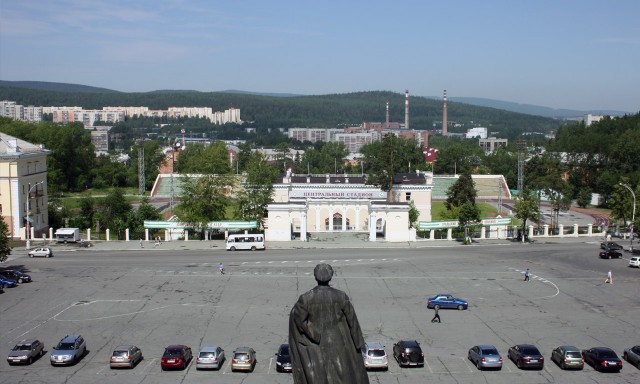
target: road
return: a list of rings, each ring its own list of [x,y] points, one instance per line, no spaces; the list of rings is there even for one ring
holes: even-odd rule
[[[367,341],[382,341],[390,355],[394,343],[401,339],[416,339],[422,344],[427,362],[424,368],[400,368],[391,358],[388,372],[369,372],[371,383],[583,383],[587,382],[640,383],[640,370],[625,363],[621,374],[602,374],[587,366],[580,372],[564,372],[549,360],[553,348],[564,343],[580,347],[609,346],[621,355],[624,348],[640,344],[637,321],[640,317],[640,270],[627,267],[627,260],[599,260],[597,242],[586,242],[518,244],[483,246],[437,246],[420,248],[267,250],[263,252],[226,252],[220,249],[171,251],[159,249],[140,251],[60,251],[52,259],[19,257],[10,263],[29,272],[36,281],[8,290],[0,296],[0,342],[6,352],[20,339],[33,337],[43,340],[48,352],[64,335],[81,333],[88,342],[89,353],[74,367],[50,367],[47,354],[30,366],[9,366],[4,358],[0,365],[0,383],[205,383],[292,383],[291,374],[276,373],[274,355],[279,345],[287,340],[289,311],[299,295],[315,286],[312,269],[321,260],[332,265],[336,273],[331,285],[350,294]],[[219,372],[197,372],[193,363],[184,371],[162,372],[159,362],[164,346],[177,343],[190,345],[196,354],[200,346],[220,344],[229,356],[237,346],[251,346],[258,352],[258,363],[254,373],[233,373],[227,361]],[[538,346],[547,360],[543,371],[522,371],[506,359],[507,349],[516,343],[532,343]],[[494,344],[505,358],[503,371],[478,372],[466,359],[467,350],[475,344]],[[115,345],[133,343],[141,348],[145,358],[134,370],[109,370],[107,361]],[[429,323],[434,311],[426,309],[426,296],[449,292],[470,302],[468,311],[441,310],[442,324]],[[614,285],[603,284],[608,270],[613,270]],[[522,272],[529,267],[532,281],[523,282]],[[221,276],[216,268],[223,261],[228,273]]]

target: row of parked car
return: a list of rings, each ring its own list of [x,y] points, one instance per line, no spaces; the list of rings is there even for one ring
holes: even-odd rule
[[[615,242],[608,241],[600,243],[600,250],[599,257],[605,259],[622,258],[623,246]],[[640,268],[640,256],[637,255],[637,251],[633,249],[632,254],[633,255],[629,258],[629,262],[628,266],[631,267]]]
[[[31,276],[19,270],[15,269],[6,268],[0,270],[0,293],[4,293],[5,288],[11,288],[15,287],[19,284],[31,282],[32,280]]]
[[[567,345],[555,348],[551,353],[551,359],[562,369],[583,369],[585,362],[598,371],[621,371],[623,362],[611,348],[599,347],[583,350]],[[86,340],[80,335],[67,335],[54,347],[50,354],[50,365],[73,365],[82,359],[87,352]],[[424,353],[418,340],[401,340],[393,345],[393,356],[400,367],[424,366],[425,362]],[[507,356],[520,369],[530,368],[543,369],[545,359],[537,347],[531,344],[517,344],[508,349]],[[31,364],[46,353],[44,344],[35,338],[18,342],[9,353],[7,360],[9,364]],[[467,358],[480,370],[487,369],[502,369],[503,359],[495,345],[477,345],[469,349]],[[191,348],[185,345],[171,345],[166,347],[160,361],[162,370],[177,369],[185,369],[192,361],[194,357]],[[134,345],[120,345],[114,349],[109,361],[110,368],[133,368],[144,359],[141,349]],[[195,369],[221,369],[226,360],[225,350],[220,346],[214,345],[202,347],[195,359]],[[388,369],[389,361],[384,344],[377,342],[367,342],[362,350],[363,361],[366,369]],[[257,363],[256,351],[249,347],[238,347],[233,352],[231,362],[231,371],[253,371]],[[292,372],[292,367],[288,344],[281,344],[276,354],[276,371],[281,372]],[[640,344],[624,350],[623,357],[626,361],[640,369]]]
[[[62,365],[74,365],[80,361],[87,352],[87,344],[82,335],[68,335],[61,339],[51,352],[49,360],[51,365],[55,366]],[[7,361],[10,365],[19,364],[30,364],[46,354],[44,343],[37,339],[27,339],[19,342],[12,348],[7,357]],[[194,357],[191,348],[185,345],[169,345],[165,349],[160,361],[162,370],[177,369],[184,369],[190,364]],[[110,368],[127,368],[132,369],[144,359],[141,349],[134,345],[120,345],[114,349],[109,360]],[[226,360],[225,350],[221,347],[214,345],[201,348],[195,361],[195,369],[220,369]],[[254,349],[249,347],[239,347],[234,350],[231,361],[231,371],[253,371],[257,363],[256,353]],[[292,370],[288,344],[282,344],[276,353],[276,367],[279,372],[288,372]]]

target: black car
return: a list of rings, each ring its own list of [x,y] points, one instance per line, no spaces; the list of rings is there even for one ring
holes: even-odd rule
[[[533,345],[529,344],[520,344],[509,348],[508,353],[508,358],[514,362],[519,369],[528,368],[537,368],[542,370],[544,366],[544,358],[538,349],[538,348]]]
[[[276,363],[276,370],[279,372],[292,372],[292,368],[291,357],[289,351],[289,344],[281,344],[276,355],[277,356]]]
[[[1,273],[10,279],[15,280],[19,283],[31,282],[32,280],[31,276],[22,272],[17,270],[7,269],[8,270],[3,270]]]
[[[396,343],[393,347],[393,353],[396,360],[401,367],[410,366],[424,366],[424,354],[421,348],[419,343],[415,340],[404,340]]]
[[[622,254],[617,250],[609,249],[608,249],[601,251],[599,255],[601,257],[599,258],[607,259],[618,258],[622,258]]]
[[[604,250],[608,249],[615,250],[622,250],[623,248],[623,246],[617,243],[613,242],[603,242],[601,243],[600,244],[600,248]]]
[[[593,367],[596,371],[606,371],[617,372],[622,369],[622,362],[615,352],[612,349],[604,347],[597,347],[581,351],[582,352],[585,362]]]

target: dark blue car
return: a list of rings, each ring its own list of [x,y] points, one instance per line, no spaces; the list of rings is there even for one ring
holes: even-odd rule
[[[433,297],[428,298],[428,302],[427,307],[430,309],[436,308],[441,309],[445,308],[452,309],[464,310],[468,308],[468,303],[465,301],[448,294],[439,294]]]
[[[0,285],[2,285],[6,287],[15,287],[17,286],[17,282],[14,280],[10,279],[7,277],[3,275],[0,275]]]

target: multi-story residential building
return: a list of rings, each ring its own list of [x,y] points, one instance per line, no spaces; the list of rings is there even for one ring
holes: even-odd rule
[[[29,121],[36,122],[42,121],[43,109],[42,107],[28,106],[24,106],[20,105],[13,101],[3,100],[5,101],[0,101],[0,116],[11,118],[15,120]]]
[[[26,239],[28,225],[35,238],[39,237],[48,231],[48,221],[47,172],[46,159],[51,152],[40,145],[35,145],[0,132],[0,215],[9,228],[9,236],[14,239]]]
[[[96,126],[94,130],[91,131],[91,141],[95,148],[95,152],[96,156],[107,155],[109,150],[109,130],[112,128],[109,126]]]
[[[349,153],[355,153],[359,152],[362,147],[375,141],[379,141],[381,136],[379,132],[373,130],[368,132],[348,133],[337,133],[335,136],[335,141],[344,143],[345,146]]]

